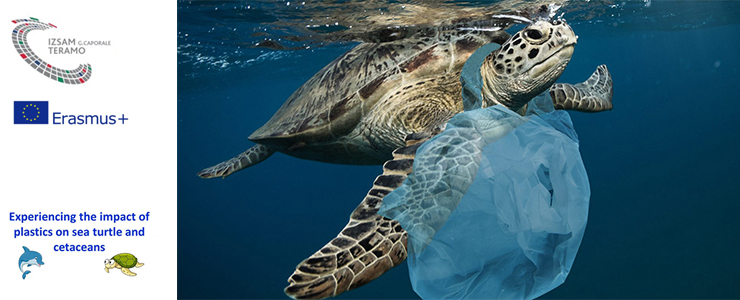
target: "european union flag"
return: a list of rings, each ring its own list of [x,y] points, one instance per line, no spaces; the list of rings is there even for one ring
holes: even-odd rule
[[[14,124],[48,124],[48,101],[14,101]]]

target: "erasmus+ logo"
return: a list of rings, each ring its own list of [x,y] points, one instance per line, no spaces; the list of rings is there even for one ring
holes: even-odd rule
[[[69,70],[58,68],[46,62],[33,52],[30,47],[27,40],[27,36],[30,31],[37,30],[45,30],[58,27],[50,23],[44,23],[35,18],[21,19],[13,20],[12,23],[17,24],[12,33],[12,41],[21,58],[32,68],[48,78],[61,83],[70,84],[82,84],[86,82],[90,79],[92,72],[91,64],[82,64],[73,70]]]
[[[48,124],[48,101],[14,101],[14,124]]]
[[[48,101],[14,101],[14,124],[41,124],[64,125],[114,125],[119,124],[124,125],[129,119],[123,114],[119,115],[111,114],[67,114],[60,112],[56,112],[50,113]],[[50,121],[50,116],[51,114],[51,124]]]

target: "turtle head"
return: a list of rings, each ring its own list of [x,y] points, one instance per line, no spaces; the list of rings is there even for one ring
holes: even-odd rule
[[[541,93],[551,86],[563,72],[571,58],[577,38],[570,26],[560,20],[550,21],[537,21],[515,34],[498,49],[489,54],[485,59],[481,68],[481,76],[483,80],[482,93],[484,107],[501,104],[512,110],[516,111],[534,97]]]
[[[115,267],[115,261],[111,259],[107,259],[104,261],[105,267],[105,271],[108,272],[109,272],[109,269],[111,269]]]

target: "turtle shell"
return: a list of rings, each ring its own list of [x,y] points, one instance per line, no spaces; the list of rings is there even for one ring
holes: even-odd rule
[[[472,52],[485,43],[506,41],[506,32],[489,32],[461,31],[450,29],[429,28],[418,32],[411,38],[380,43],[361,43],[323,68],[292,94],[268,122],[249,136],[250,140],[263,144],[280,151],[289,147],[307,143],[331,141],[352,131],[362,118],[386,95],[403,84],[458,71]]]
[[[116,254],[112,259],[124,268],[131,268],[135,266],[138,262],[137,258],[134,255],[127,253]]]

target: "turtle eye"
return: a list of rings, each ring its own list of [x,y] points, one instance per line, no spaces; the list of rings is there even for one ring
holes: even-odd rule
[[[532,39],[541,39],[542,37],[542,32],[538,30],[534,29],[530,29],[525,32],[525,34],[526,36]]]

